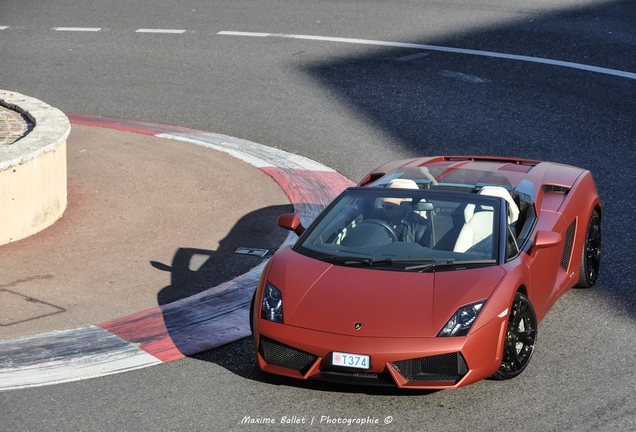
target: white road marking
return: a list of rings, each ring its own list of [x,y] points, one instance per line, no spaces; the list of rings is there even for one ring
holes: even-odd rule
[[[7,26],[0,26],[0,30],[4,30],[10,28]]]
[[[224,35],[243,36],[262,37],[277,36],[277,35],[269,33],[244,32],[228,31],[220,31],[217,35]]]
[[[218,35],[244,36],[255,37],[272,37],[332,42],[381,46],[406,48],[471,55],[521,61],[557,66],[615,76],[636,80],[636,73],[629,72],[594,66],[558,60],[502,53],[458,48],[419,44],[360,39],[286,34],[261,33],[228,31],[220,31]]]
[[[160,33],[179,34],[184,33],[187,31],[183,29],[139,29],[135,31],[138,33]]]
[[[80,32],[97,32],[101,31],[101,28],[78,27],[55,27],[51,30],[59,31]]]

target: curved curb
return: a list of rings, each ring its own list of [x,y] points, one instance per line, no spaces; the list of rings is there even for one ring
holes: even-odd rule
[[[251,297],[265,262],[241,276],[188,298],[93,326],[45,334],[0,342],[0,390],[40,386],[73,381],[123,372],[178,359],[220,346],[250,335],[248,315]],[[214,133],[180,127],[71,113],[66,113],[72,124],[109,128],[191,143],[227,153],[250,164],[270,176],[284,191],[305,224],[309,223],[340,191],[354,183],[330,168],[304,157],[248,141]],[[291,233],[281,247],[292,243],[296,235]]]

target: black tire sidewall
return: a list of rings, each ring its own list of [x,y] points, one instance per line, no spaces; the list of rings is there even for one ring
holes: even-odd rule
[[[601,219],[600,214],[596,208],[592,213],[590,217],[587,225],[581,258],[579,280],[575,287],[582,288],[589,288],[595,285],[598,277],[599,268],[595,270],[595,276],[592,281],[589,275],[590,273],[588,265],[587,254],[590,237],[590,232],[593,226],[593,221],[597,218],[599,227],[599,236],[600,234],[600,229]]]
[[[536,315],[533,305],[523,293],[517,292],[513,301],[509,317],[511,319],[514,303],[521,301],[526,303],[528,307],[532,317],[534,328],[534,342],[532,348],[520,369],[511,372],[500,367],[500,368],[492,377],[493,379],[504,380],[514,378],[522,373],[526,368],[530,362],[534,353],[538,333],[538,329]],[[506,340],[504,340],[504,351],[502,354],[502,365],[503,367],[506,347]],[[505,339],[507,336],[507,331],[504,337]]]

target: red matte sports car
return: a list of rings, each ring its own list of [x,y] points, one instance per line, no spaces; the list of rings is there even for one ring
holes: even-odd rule
[[[302,379],[313,379],[362,384],[385,384],[414,389],[444,389],[461,387],[489,377],[505,380],[519,375],[529,364],[537,339],[537,327],[557,299],[572,287],[593,287],[598,277],[601,248],[601,203],[592,175],[586,170],[556,163],[507,158],[443,156],[396,161],[377,167],[356,186],[346,189],[305,230],[296,214],[281,215],[279,225],[300,235],[295,245],[280,250],[268,261],[252,300],[251,317],[258,366],[262,371]]]

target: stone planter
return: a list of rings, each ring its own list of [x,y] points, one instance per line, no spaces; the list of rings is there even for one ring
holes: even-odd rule
[[[67,206],[67,171],[66,140],[70,132],[70,123],[67,117],[59,110],[39,100],[14,92],[0,90],[0,245],[16,241],[36,233],[50,226],[61,217]]]

